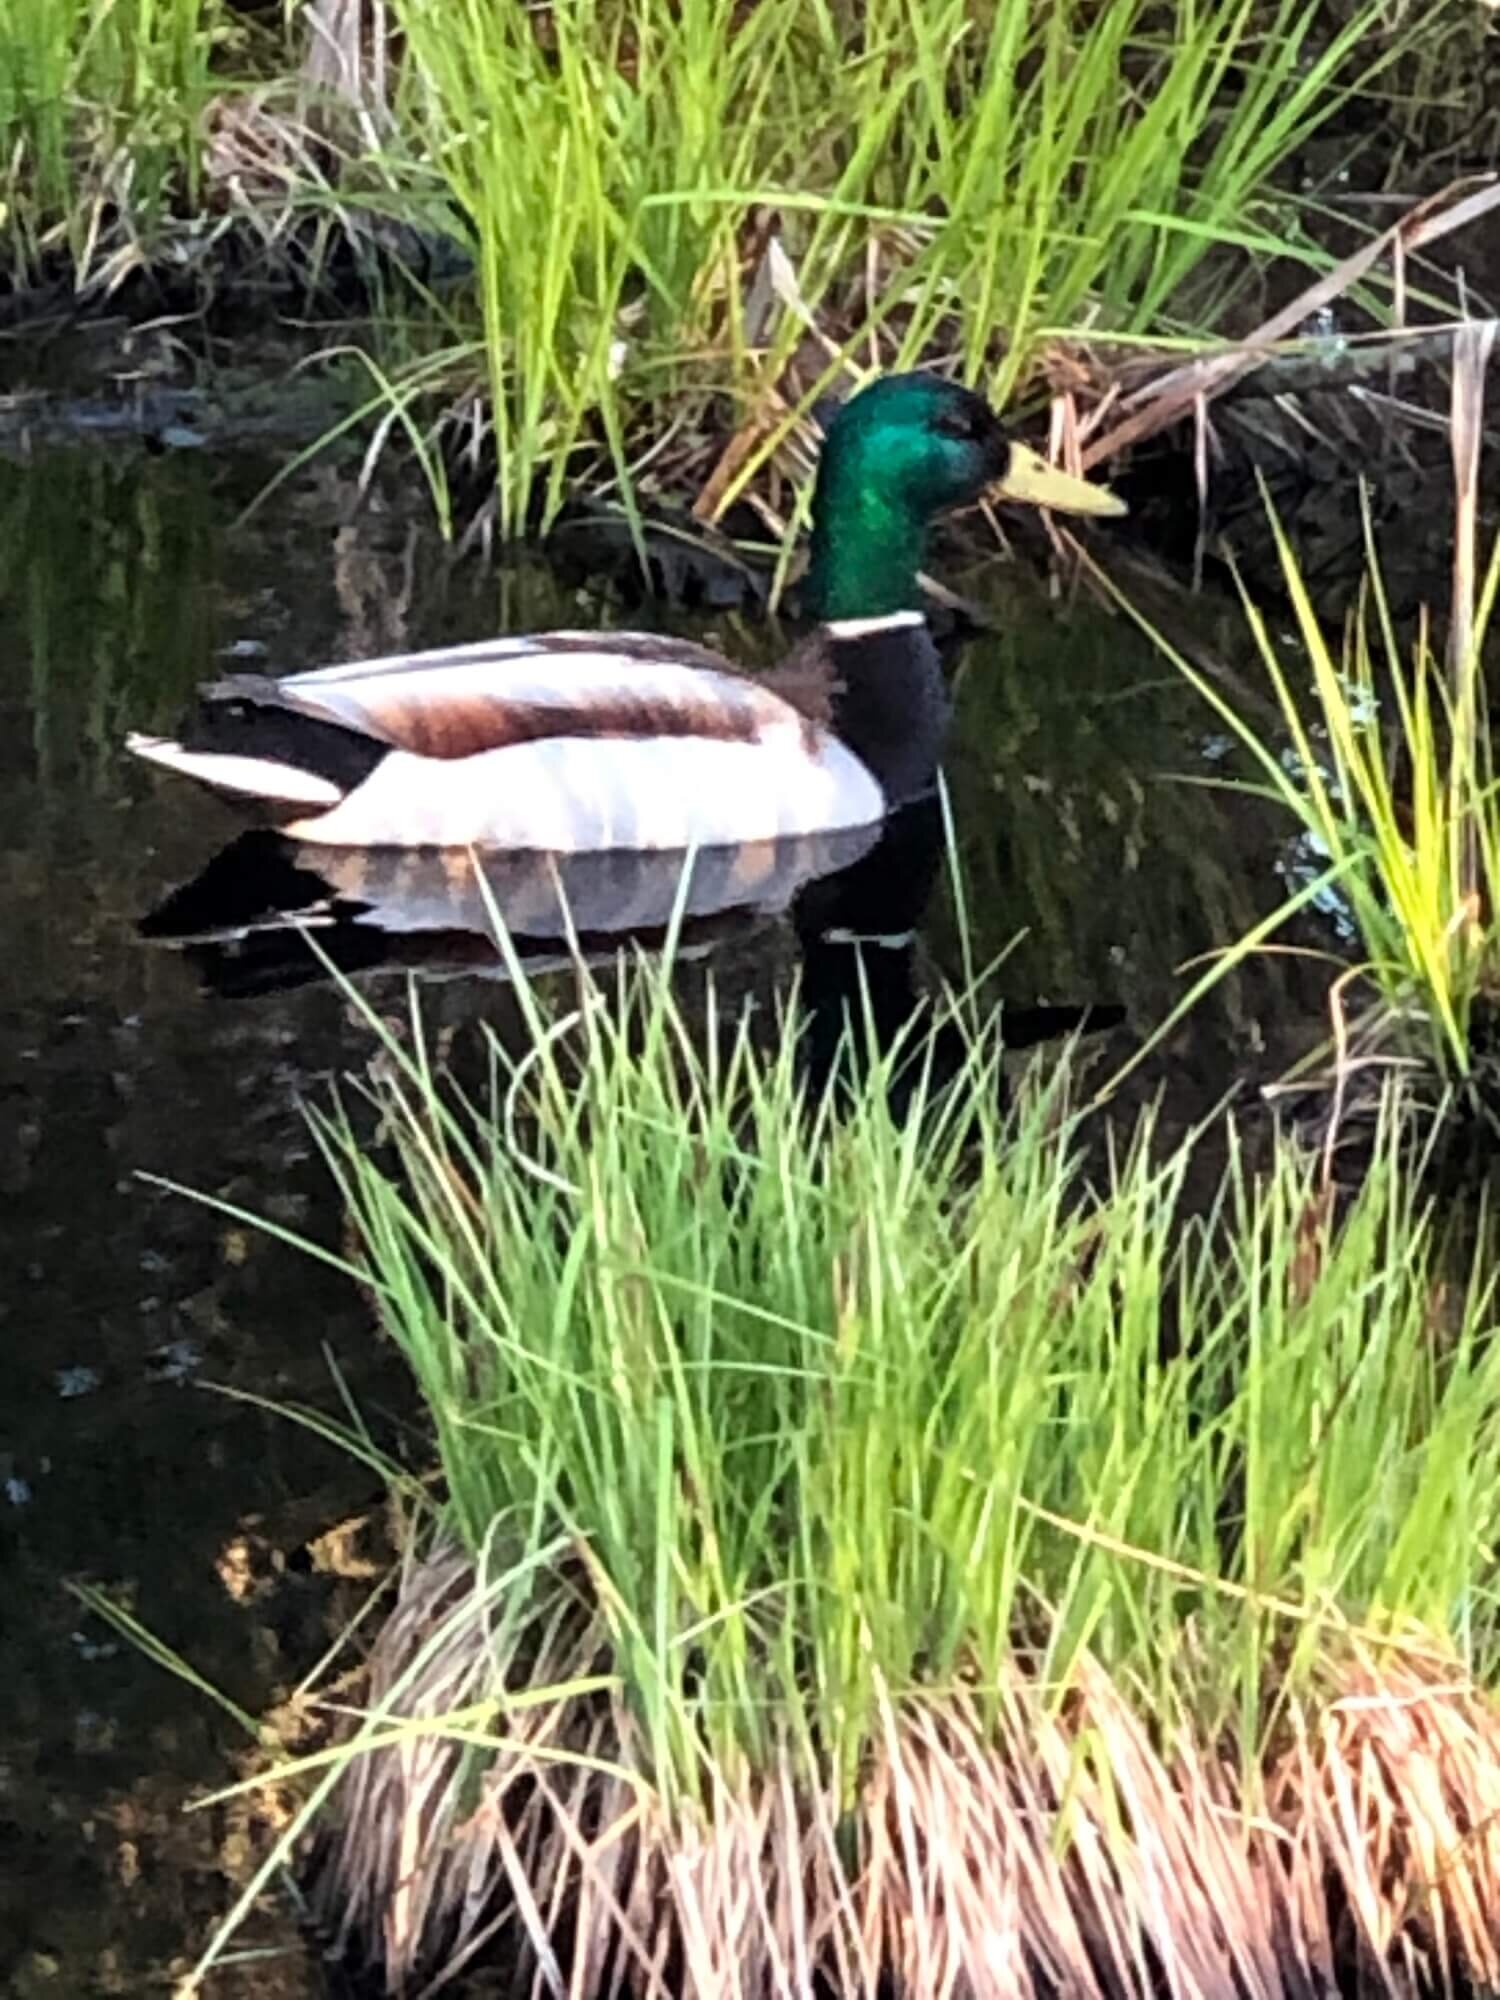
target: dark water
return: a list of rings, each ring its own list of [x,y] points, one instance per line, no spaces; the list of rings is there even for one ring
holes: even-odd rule
[[[339,1408],[333,1370],[386,1441],[407,1439],[410,1403],[351,1290],[287,1248],[139,1178],[158,1174],[332,1241],[339,1226],[298,1109],[366,1048],[344,997],[320,983],[239,1003],[206,996],[193,965],[136,937],[136,919],[234,831],[221,808],[121,755],[124,728],[170,724],[194,682],[229,658],[276,668],[479,635],[503,625],[593,622],[609,613],[531,567],[494,578],[453,571],[394,513],[340,526],[349,495],[334,476],[307,476],[238,528],[269,463],[93,448],[0,467],[0,1236],[0,1375],[0,1987],[19,1996],[135,1992],[184,1972],[246,1872],[261,1824],[243,1803],[184,1815],[185,1801],[227,1779],[247,1745],[232,1719],[124,1645],[65,1592],[66,1579],[97,1581],[251,1712],[285,1697],[372,1587],[357,1539],[323,1532],[372,1503],[371,1478],[334,1448],[246,1398]],[[950,779],[976,958],[1010,948],[995,993],[1019,1004],[1123,1002],[1130,1024],[1097,1040],[1098,1065],[1116,1063],[1180,991],[1182,961],[1241,932],[1284,893],[1279,857],[1242,802],[1180,783],[1213,772],[1220,748],[1202,708],[1123,621],[1083,601],[1064,605],[1005,570],[960,580],[987,599],[999,630],[968,648]],[[1185,1118],[1212,1100],[1296,1011],[1271,965],[1228,987],[1144,1073]],[[269,1905],[245,1936],[267,1953],[214,1989],[300,1994],[324,1990],[285,1907]],[[433,991],[444,1018],[510,1018],[504,987],[458,978]],[[1181,611],[1201,643],[1242,653],[1232,614],[1207,601]],[[956,964],[954,899],[941,881],[927,916],[926,952]],[[790,925],[752,948],[756,967],[796,959]]]

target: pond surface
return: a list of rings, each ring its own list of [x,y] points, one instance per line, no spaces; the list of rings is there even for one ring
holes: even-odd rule
[[[331,471],[304,474],[244,523],[238,519],[277,461],[124,447],[48,450],[0,470],[0,1225],[3,1236],[0,1554],[0,1987],[18,1996],[135,1992],[185,1971],[244,1877],[262,1824],[242,1801],[185,1815],[185,1802],[226,1781],[247,1742],[232,1718],[122,1642],[65,1591],[68,1579],[97,1582],[251,1713],[286,1697],[365,1598],[377,1570],[357,1532],[327,1533],[377,1502],[370,1474],[267,1403],[339,1411],[339,1381],[383,1440],[422,1456],[407,1390],[350,1287],[284,1245],[158,1184],[159,1176],[332,1242],[340,1223],[298,1108],[369,1051],[348,999],[324,982],[235,1001],[206,992],[199,964],[137,937],[137,920],[235,832],[223,808],[121,754],[126,726],[170,726],[197,680],[231,662],[273,670],[479,636],[505,626],[610,622],[610,608],[532,565],[484,577],[474,565],[451,569],[403,516],[370,506],[348,525],[349,488]],[[1084,600],[1054,601],[1012,564],[949,579],[984,600],[997,629],[966,648],[950,786],[975,960],[1010,949],[993,982],[997,998],[1027,1006],[1120,1002],[1128,1024],[1094,1041],[1102,1073],[1182,992],[1184,961],[1241,933],[1284,894],[1286,862],[1240,800],[1181,782],[1214,774],[1221,751],[1203,707],[1124,620]],[[1174,1118],[1201,1113],[1248,1067],[1265,1074],[1281,1023],[1302,1018],[1321,981],[1289,994],[1285,963],[1268,962],[1221,990],[1137,1079],[1167,1089]],[[299,1995],[325,1990],[287,1908],[269,1905],[244,1939],[267,1953],[215,1990]],[[455,976],[430,992],[443,1019],[510,1021],[504,985]],[[749,946],[724,945],[725,979],[749,978],[796,962],[794,926],[782,920]],[[1180,608],[1201,646],[1243,655],[1236,612],[1206,600]],[[954,896],[939,868],[922,950],[956,970]],[[767,636],[725,614],[706,627],[733,650],[770,650]],[[879,929],[883,879],[866,869],[859,921]],[[884,879],[903,918],[914,897],[898,850]],[[370,990],[399,1010],[405,983],[399,972]]]

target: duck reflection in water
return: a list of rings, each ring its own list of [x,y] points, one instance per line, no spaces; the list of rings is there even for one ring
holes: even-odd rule
[[[676,927],[678,957],[696,957],[786,911],[806,881],[841,870],[878,842],[879,827],[696,851],[555,853],[538,850],[362,849],[300,844],[263,830],[245,833],[221,850],[197,877],[165,898],[139,925],[143,937],[181,946],[209,989],[225,997],[249,997],[325,980],[335,971],[351,977],[407,969],[430,978],[470,976],[507,980],[510,968],[497,942],[496,923],[503,925],[519,963],[529,972],[604,965],[629,948],[662,950]]]
[[[800,950],[801,1052],[805,1072],[815,1094],[853,1089],[871,1062],[898,1051],[888,1077],[892,1109],[903,1117],[917,1088],[940,1091],[971,1061],[973,1036],[923,991],[917,963],[919,929],[945,854],[943,800],[934,789],[887,818],[878,843],[837,871],[807,884],[792,912]],[[1108,1002],[1079,1005],[1003,1007],[1003,1039],[1006,1049],[1018,1049],[1073,1033],[1095,1033],[1123,1022],[1124,1008]]]
[[[871,1061],[900,1046],[890,1079],[893,1108],[901,1115],[924,1075],[930,1089],[950,1081],[965,1061],[966,1034],[922,992],[916,936],[944,855],[944,814],[935,789],[870,829],[682,853],[556,854],[416,849],[358,850],[302,845],[262,830],[241,834],[141,921],[142,936],[179,947],[210,991],[232,999],[271,994],[342,975],[353,978],[406,970],[425,978],[509,978],[509,962],[496,941],[495,917],[506,926],[515,960],[528,974],[611,963],[626,950],[662,951],[674,936],[677,959],[700,959],[789,912],[800,953],[799,1048],[805,1077],[813,1094],[850,1089]],[[1004,1037],[1007,1048],[1112,1025],[1124,1017],[1118,1006],[1005,1008]]]

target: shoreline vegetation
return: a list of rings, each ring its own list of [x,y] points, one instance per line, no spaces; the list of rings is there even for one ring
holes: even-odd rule
[[[638,537],[642,509],[686,505],[701,528],[729,519],[791,560],[815,438],[812,406],[878,370],[932,364],[960,372],[1080,466],[1102,464],[1204,410],[1253,369],[1395,383],[1463,309],[1457,287],[1422,253],[1498,198],[1472,171],[1498,154],[1484,83],[1491,41],[1481,7],[1450,0],[1423,15],[1336,0],[1111,0],[979,10],[953,0],[806,7],[801,0],[585,0],[531,7],[444,0],[117,0],[100,14],[84,0],[17,0],[0,27],[0,311],[17,328],[119,303],[191,346],[195,326],[287,319],[325,327],[342,361],[358,353],[367,394],[337,428],[405,449],[446,530],[459,514],[488,541],[545,530],[581,494],[621,508]],[[1386,193],[1391,167],[1420,160],[1404,193]],[[1269,271],[1281,306],[1264,310]]]
[[[1483,665],[1500,564],[1480,543],[1479,468],[1490,335],[1424,251],[1500,207],[1492,116],[1472,96],[1495,34],[1485,9],[1076,0],[977,11],[957,0],[648,0],[526,8],[468,0],[323,0],[285,9],[207,0],[15,0],[0,28],[0,205],[12,323],[74,289],[207,312],[221,247],[287,256],[311,304],[351,243],[378,241],[368,449],[404,448],[448,526],[462,479],[496,539],[547,525],[579,491],[626,513],[685,501],[704,529],[743,508],[791,569],[818,396],[869,370],[927,362],[964,374],[1096,474],[1167,427],[1184,426],[1206,479],[1212,403],[1257,370],[1389,367],[1403,348],[1447,367],[1456,517],[1447,639],[1397,637],[1377,567],[1340,643],[1279,535],[1293,653],[1245,598],[1267,685],[1255,724],[1167,640],[1351,915],[1310,1126],[1228,1117],[1167,1139],[1150,1111],[1115,1115],[1075,1052],[1017,1072],[975,986],[934,994],[958,1073],[923,1073],[920,1034],[865,1055],[851,1089],[810,1096],[792,1032],[685,1010],[665,961],[534,984],[513,964],[525,1046],[488,1045],[486,1085],[465,1093],[427,1045],[417,1007],[398,1035],[366,1007],[370,1071],[310,1117],[350,1217],[344,1250],[305,1246],[360,1284],[412,1375],[432,1438],[420,1469],[386,1459],[358,1417],[293,1411],[385,1476],[408,1527],[382,1627],[344,1635],[327,1686],[262,1724],[239,1795],[274,1790],[279,1828],[185,1991],[227,1960],[240,1922],[289,1870],[370,1990],[414,1994],[488,1966],[535,1994],[1181,1996],[1470,1993],[1500,1987],[1500,1319],[1492,1212],[1478,1170],[1454,1193],[1446,1132],[1492,1132],[1500,827]],[[1329,145],[1383,192],[1368,229],[1330,202]],[[1316,322],[1335,305],[1355,319],[1332,356]],[[1340,1149],[1357,1098],[1364,1122],[1356,1172]]]

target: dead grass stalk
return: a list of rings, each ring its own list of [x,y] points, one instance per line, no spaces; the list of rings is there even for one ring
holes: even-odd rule
[[[318,1897],[345,1947],[373,1944],[394,1992],[430,1992],[481,1954],[498,1951],[532,1995],[765,1996],[901,1991],[936,2000],[959,1994],[1147,2000],[1159,1995],[1309,2000],[1360,1979],[1391,1996],[1500,1981],[1500,1715],[1457,1665],[1351,1646],[1315,1689],[1277,1703],[1262,1748],[1195,1725],[1186,1693],[1175,1723],[1148,1724],[1146,1703],[1085,1654],[1064,1691],[1048,1682],[1045,1656],[1017,1649],[1003,1684],[882,1695],[881,1724],[852,1799],[843,1803],[788,1739],[768,1768],[738,1782],[706,1763],[699,1800],[677,1815],[653,1791],[637,1730],[619,1696],[598,1688],[509,1707],[505,1691],[591,1676],[608,1655],[607,1623],[583,1592],[504,1648],[489,1620],[453,1615],[479,1588],[473,1562],[449,1548],[412,1567],[371,1659],[368,1709],[389,1729],[395,1688],[414,1735],[355,1755],[343,1783],[340,1832],[325,1854]]]

